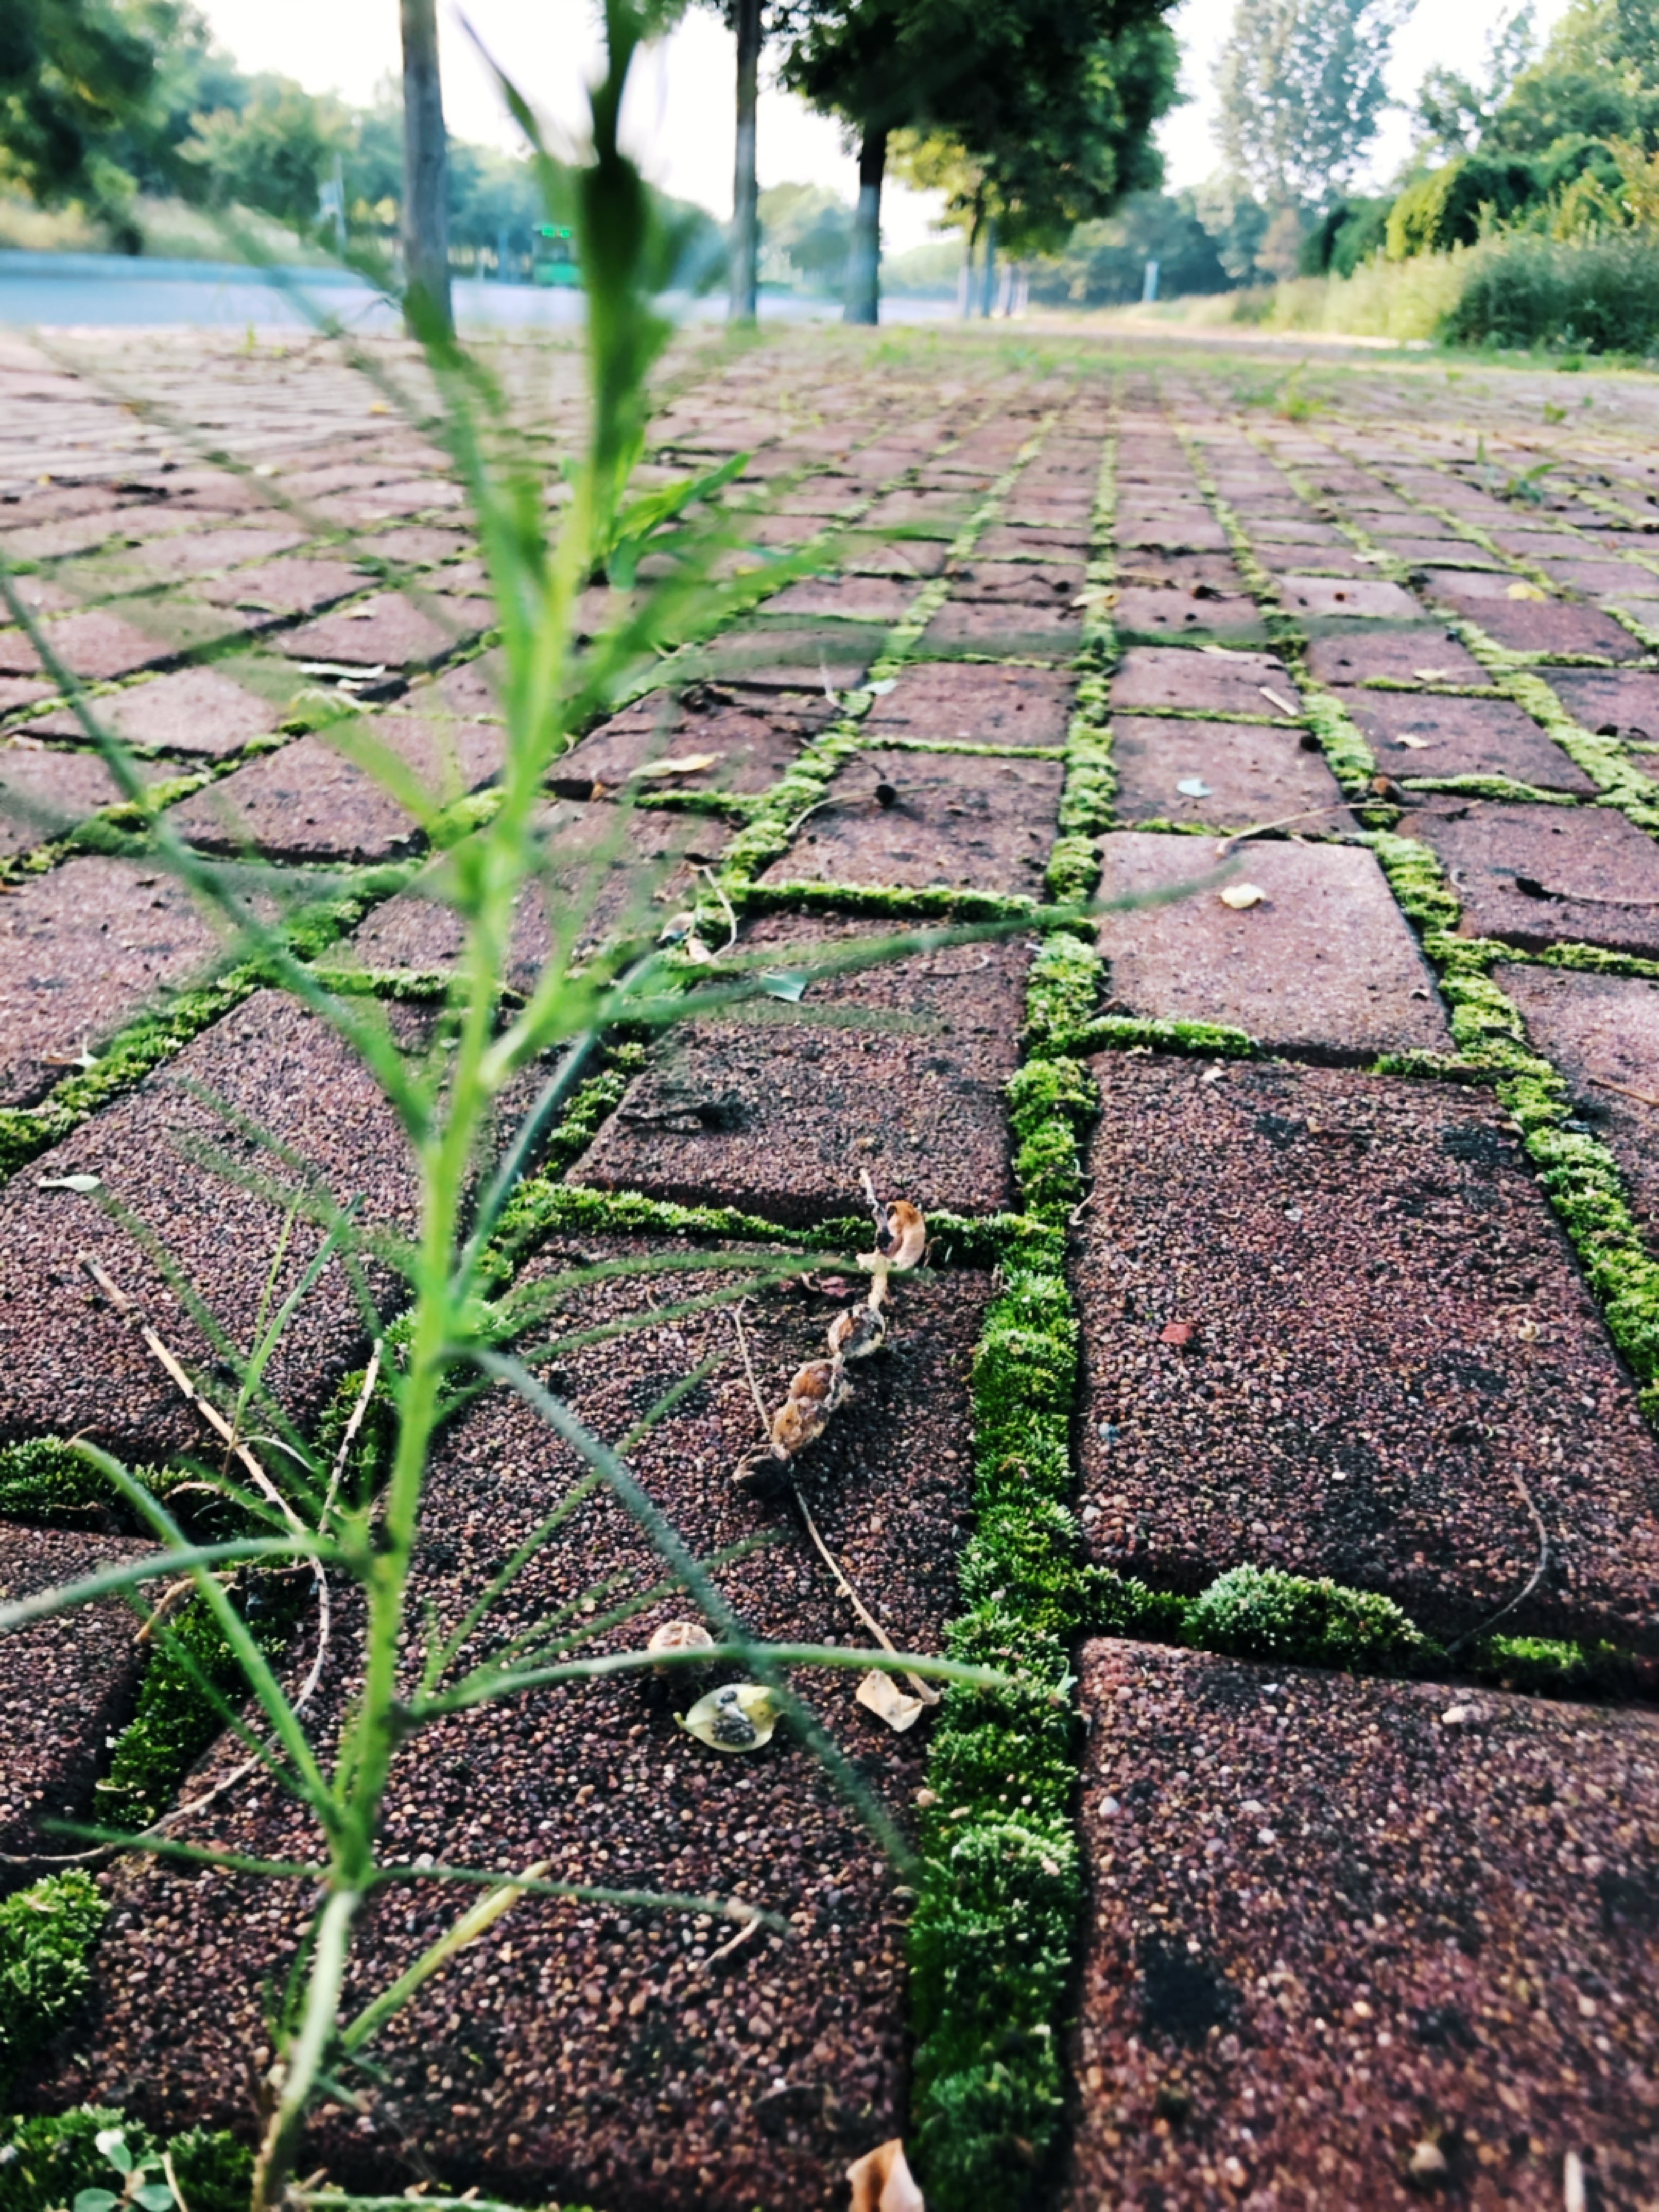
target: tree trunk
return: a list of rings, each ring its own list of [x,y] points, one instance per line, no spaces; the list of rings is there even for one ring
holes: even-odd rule
[[[435,323],[446,334],[453,330],[448,259],[447,191],[447,146],[439,64],[435,0],[400,0],[404,103],[404,186],[402,219],[406,326],[415,334]]]
[[[860,188],[850,249],[844,323],[875,326],[879,319],[880,210],[888,139],[886,129],[866,131],[860,150]]]
[[[992,315],[995,297],[997,229],[995,219],[992,217],[986,225],[986,246],[981,299],[981,317],[988,319]]]
[[[971,319],[974,313],[974,292],[976,252],[984,222],[982,191],[975,196],[972,221],[965,234],[965,252],[959,284],[958,311],[963,320]]]
[[[750,325],[757,319],[759,231],[757,207],[757,134],[758,66],[762,44],[762,0],[735,0],[734,15],[737,44],[736,132],[733,216],[730,251],[729,320]]]

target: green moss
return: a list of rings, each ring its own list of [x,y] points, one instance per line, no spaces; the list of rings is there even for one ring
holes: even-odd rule
[[[92,1879],[81,1869],[48,1876],[0,1901],[0,2096],[25,2058],[77,2010],[84,1998],[90,1979],[90,1956],[108,1907]]]
[[[96,1786],[94,1815],[101,1825],[137,1830],[148,1826],[171,1803],[190,1768],[224,1725],[219,1699],[235,1706],[246,1688],[240,1663],[204,1600],[191,1598],[155,1635],[154,1648],[140,1685],[134,1717],[115,1738],[106,1775]],[[282,1650],[311,1580],[307,1570],[246,1577],[240,1587],[240,1606],[260,1648],[270,1654]]]
[[[1066,1051],[1069,1038],[1085,1028],[1095,1013],[1104,988],[1106,964],[1091,941],[1061,929],[1045,939],[1028,972],[1026,1003],[1026,1042],[1029,1051],[1040,1056]]]
[[[1188,1616],[1187,1637],[1202,1648],[1240,1657],[1371,1671],[1407,1665],[1427,1649],[1426,1640],[1401,1609],[1384,1595],[1347,1589],[1328,1579],[1316,1580],[1245,1565],[1218,1577],[1195,1602]]]
[[[775,880],[744,890],[738,902],[745,912],[764,912],[781,909],[912,920],[974,921],[1024,921],[1035,915],[1037,902],[1031,899],[945,887],[897,890],[801,881]]]
[[[1035,2203],[1042,2177],[1043,2153],[1058,2130],[1064,2111],[1064,2079],[1050,2030],[1045,2022],[1034,2029],[1010,2026],[1000,2039],[1001,2054],[980,2065],[950,2071],[927,2045],[917,2051],[912,2106],[918,2117],[912,2146],[915,2165],[927,2177],[927,2203],[939,2212],[1015,2212]]]
[[[1104,1050],[1149,1050],[1202,1057],[1259,1057],[1263,1048],[1246,1032],[1222,1024],[1179,1019],[1157,1020],[1130,1017],[1103,1016],[1095,1018],[1073,1035],[1068,1048],[1082,1054]]]
[[[1070,836],[1060,838],[1053,848],[1045,875],[1045,895],[1056,904],[1082,906],[1092,897],[1101,874],[1100,848],[1090,836]]]
[[[1176,1593],[1153,1590],[1136,1577],[1125,1577],[1109,1569],[1091,1567],[1085,1571],[1082,1618],[1092,1632],[1133,1639],[1175,1642],[1185,1639],[1193,1602]]]
[[[135,1529],[138,1524],[105,1478],[67,1441],[50,1437],[25,1440],[0,1447],[0,1517],[86,1527],[94,1520]],[[163,1498],[176,1485],[196,1479],[187,1471],[142,1467],[128,1469],[136,1480]]]
[[[167,2148],[186,2212],[246,2212],[252,2187],[253,2152],[227,2132],[192,2128],[173,2138]]]
[[[1565,1698],[1595,1692],[1629,1695],[1642,1686],[1640,1668],[1629,1654],[1606,1641],[1589,1645],[1539,1638],[1495,1634],[1479,1640],[1463,1656],[1468,1672],[1514,1691]]]

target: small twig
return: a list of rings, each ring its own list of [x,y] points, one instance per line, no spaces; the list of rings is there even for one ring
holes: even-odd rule
[[[164,2176],[172,2191],[177,2212],[191,2212],[179,2185],[171,2156],[170,2148],[163,2146],[161,2155]]]
[[[742,1317],[744,1301],[740,1300],[731,1310],[744,1369],[751,1395],[760,1423],[763,1440],[769,1454],[771,1447],[771,1425],[752,1365]]]
[[[1332,804],[1306,809],[1273,821],[1251,825],[1219,841],[1217,857],[1225,859],[1235,847],[1249,839],[1285,828],[1300,821],[1335,811],[1343,811],[1367,803],[1364,799],[1346,799]]]
[[[319,1520],[319,1532],[327,1522],[353,1445],[364,1421],[380,1374],[383,1340],[376,1338],[360,1393],[338,1446]]]
[[[1486,1620],[1452,1641],[1445,1649],[1449,1657],[1478,1638],[1489,1634],[1497,1623],[1517,1608],[1533,1594],[1544,1577],[1549,1563],[1549,1540],[1547,1528],[1534,1497],[1516,1468],[1510,1467],[1511,1479],[1534,1523],[1539,1543],[1538,1561],[1524,1586]]]
[[[1659,897],[1616,897],[1565,890],[1539,884],[1528,895],[1537,897],[1620,908],[1659,908]]]
[[[862,1603],[846,1575],[824,1543],[797,1485],[792,1491],[809,1536],[830,1571],[838,1589],[889,1654],[896,1655],[897,1649],[877,1620]],[[922,1679],[907,1671],[904,1677],[925,1705],[939,1704],[940,1694]]]
[[[699,1971],[705,1975],[718,1963],[732,1955],[750,1941],[763,1922],[763,1914],[757,1909],[735,1936],[704,1960]]]
[[[1591,1076],[1589,1079],[1593,1085],[1650,1106],[1659,1107],[1659,1096],[1640,1091],[1604,1078]]]
[[[192,1579],[183,1577],[170,1585],[139,1628],[135,1638],[135,1644],[142,1644],[149,1641],[155,1631],[185,1597],[197,1588]]]

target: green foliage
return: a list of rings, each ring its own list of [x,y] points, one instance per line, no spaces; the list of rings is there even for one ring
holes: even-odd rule
[[[1192,1601],[1177,1594],[1153,1590],[1136,1577],[1121,1576],[1112,1570],[1093,1567],[1085,1571],[1083,1619],[1092,1633],[1150,1641],[1177,1641],[1185,1639],[1192,1611]]]
[[[80,2006],[89,1982],[89,1957],[108,1907],[91,1877],[77,1868],[45,1878],[0,1901],[0,2096],[21,2062]],[[4,2190],[4,2168],[0,2166],[0,2191]],[[5,2197],[0,2193],[0,2212],[4,2212]]]
[[[169,1805],[189,1769],[222,1730],[225,1705],[236,1705],[246,1692],[241,1664],[211,1611],[199,1598],[191,1598],[155,1631],[132,1717],[116,1736],[106,1775],[96,1786],[94,1815],[100,1825],[132,1830],[145,1828]],[[287,1575],[249,1577],[239,1593],[239,1607],[259,1649],[270,1654],[282,1650],[310,1577],[302,1569]]]
[[[1213,238],[1199,216],[1194,192],[1144,190],[1127,196],[1111,216],[1077,223],[1060,252],[1038,263],[1031,278],[1034,299],[1089,308],[1127,304],[1141,299],[1146,260],[1158,260],[1159,298],[1224,292],[1237,281],[1223,262]]]
[[[1244,1658],[1291,1662],[1368,1671],[1407,1664],[1425,1649],[1425,1638],[1398,1606],[1383,1595],[1346,1589],[1328,1579],[1316,1580],[1248,1565],[1235,1568],[1217,1579],[1194,1604],[1186,1624],[1188,1639],[1204,1648]]]
[[[86,2189],[114,2193],[124,2175],[96,2139],[118,2133],[132,2175],[157,2173],[161,2148],[143,2124],[111,2108],[82,2106],[59,2115],[39,2115],[0,2125],[0,2212],[60,2212]],[[252,2173],[252,2154],[228,2133],[192,2129],[173,2137],[167,2148],[186,2212],[246,2212]],[[149,2185],[160,2193],[165,2186],[157,2176]]]
[[[158,46],[176,23],[181,10],[162,0],[124,6],[117,0],[9,0],[0,20],[0,186],[20,189],[46,204],[76,199],[109,222],[126,251],[137,250],[131,219],[131,179],[118,158],[125,137],[146,116],[155,86]]]
[[[253,2165],[252,2153],[228,2132],[192,2128],[173,2137],[167,2147],[186,2212],[244,2212],[248,2202]]]
[[[1395,33],[1407,10],[1395,0],[1239,0],[1216,75],[1220,100],[1219,137],[1227,169],[1247,181],[1269,207],[1316,204],[1347,181],[1365,158],[1389,97],[1384,76]]]
[[[1470,261],[1460,295],[1445,321],[1447,337],[1468,345],[1528,348],[1571,344],[1592,353],[1649,354],[1659,344],[1659,253],[1644,234],[1617,234],[1576,245],[1525,233],[1492,242]]]
[[[1373,254],[1383,249],[1391,202],[1386,198],[1346,197],[1336,201],[1304,239],[1298,265],[1301,275],[1316,276],[1331,273],[1346,278]]]
[[[1540,179],[1532,164],[1523,158],[1471,155],[1458,157],[1410,185],[1395,199],[1387,218],[1386,249],[1390,259],[1401,260],[1419,253],[1447,251],[1455,245],[1474,245],[1489,222],[1510,217],[1539,195]]]
[[[58,1438],[33,1438],[0,1446],[0,1516],[50,1524],[58,1521],[85,1528],[96,1517],[124,1528],[137,1526],[132,1515],[106,1479],[70,1444]],[[172,1487],[193,1478],[185,1471],[146,1468],[131,1470],[135,1480],[157,1496],[165,1497]]]

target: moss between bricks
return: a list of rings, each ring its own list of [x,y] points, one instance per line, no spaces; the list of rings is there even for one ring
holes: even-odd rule
[[[74,1869],[44,1879],[0,1902],[0,2096],[5,2095],[23,2059],[80,2008],[90,1981],[89,1957],[108,1908],[93,1880],[82,1870]]]
[[[1569,1085],[1553,1066],[1530,1051],[1523,1017],[1492,977],[1492,965],[1513,957],[1502,945],[1455,936],[1460,907],[1435,854],[1413,841],[1382,834],[1370,840],[1402,908],[1418,927],[1450,1009],[1452,1032],[1461,1054],[1495,1077],[1498,1097],[1510,1112],[1605,1316],[1611,1338],[1637,1378],[1644,1413],[1659,1420],[1659,1260],[1649,1252],[1631,1206],[1622,1173],[1610,1150],[1589,1132],[1572,1127],[1573,1103]]]

